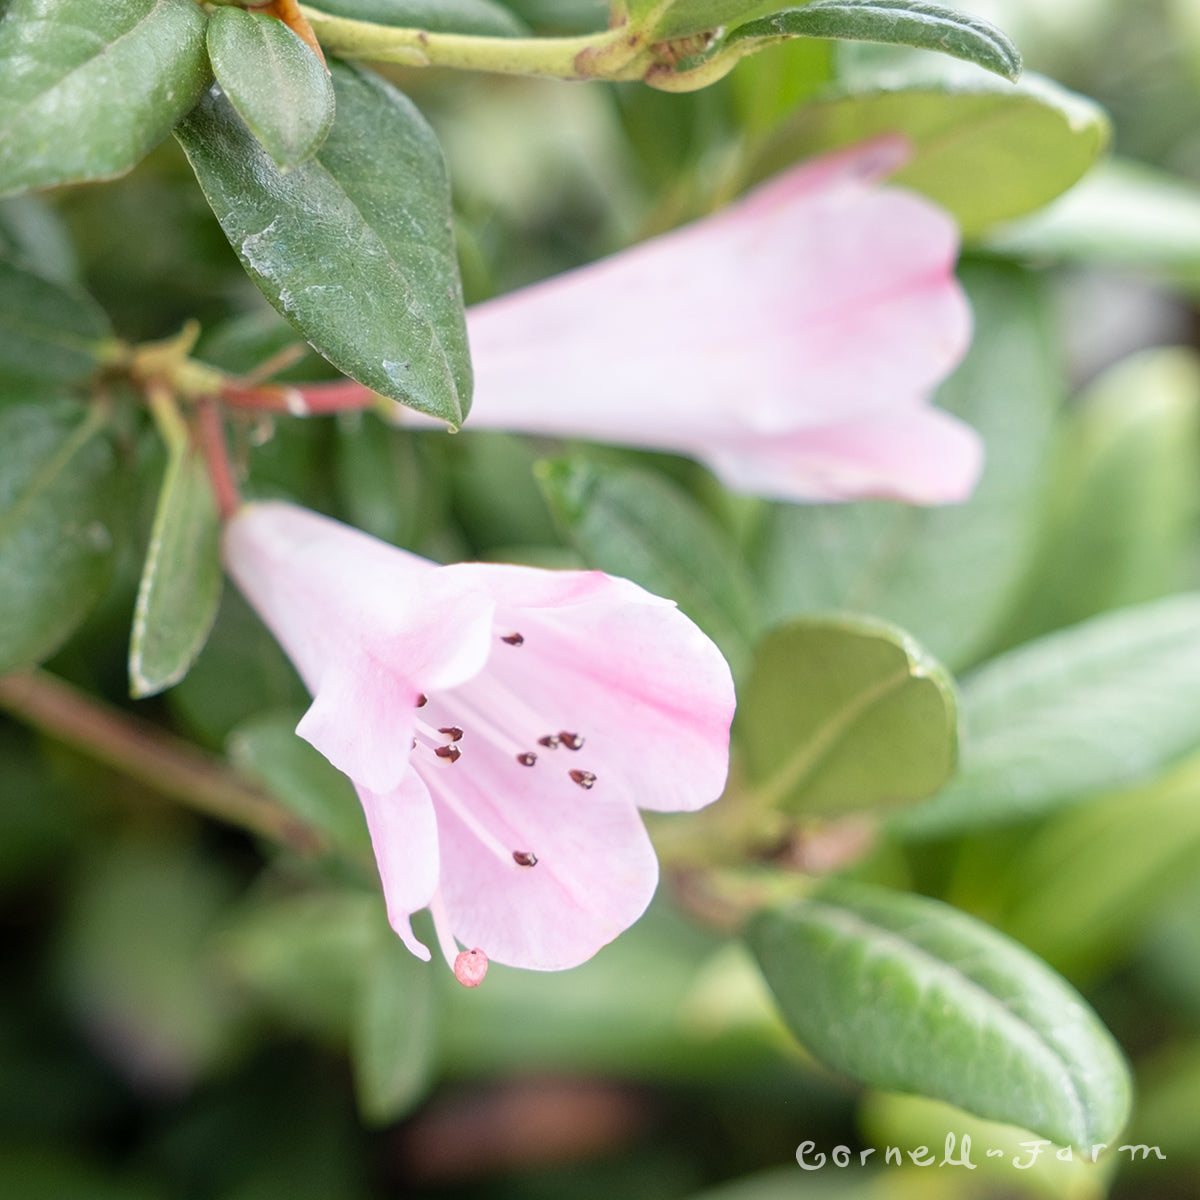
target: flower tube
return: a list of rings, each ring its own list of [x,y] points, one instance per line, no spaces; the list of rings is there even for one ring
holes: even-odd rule
[[[974,430],[929,403],[932,392],[960,360],[970,340],[971,314],[954,274],[959,232],[950,216],[920,195],[879,182],[908,158],[905,140],[888,136],[809,161],[774,178],[722,211],[605,259],[468,309],[467,319],[476,383],[466,427],[595,440],[680,453],[700,459],[734,490],[790,501],[832,501],[876,497],[928,504],[962,501],[971,494],[982,465],[982,449]],[[304,400],[315,406],[358,384],[302,387]],[[401,409],[405,424],[429,424],[431,420]]]
[[[415,955],[429,959],[409,924],[413,912],[429,907],[443,952],[462,982],[477,984],[489,959],[543,971],[578,965],[639,918],[657,887],[657,860],[637,810],[690,811],[717,799],[724,787],[734,696],[729,669],[714,644],[672,604],[626,581],[594,571],[551,571],[495,564],[436,565],[339,523],[288,504],[248,504],[228,524],[223,545],[227,569],[291,658],[314,698],[297,731],[352,780],[364,808],[392,925]]]

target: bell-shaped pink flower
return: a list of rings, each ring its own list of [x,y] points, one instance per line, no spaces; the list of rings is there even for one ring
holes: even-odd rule
[[[598,571],[554,571],[494,564],[438,566],[330,519],[283,502],[246,505],[228,524],[224,545],[226,568],[283,646],[315,699],[296,730],[352,780],[365,810],[392,925],[416,955],[430,957],[411,931],[411,914],[430,907],[441,948],[463,982],[477,984],[489,959],[532,969],[563,969],[584,961],[641,916],[657,885],[657,861],[637,809],[692,810],[711,802],[724,790],[734,697],[730,673],[717,648],[672,603]]]
[[[477,386],[467,426],[574,437],[674,451],[697,457],[734,490],[789,500],[839,500],[881,496],[922,504],[960,501],[971,493],[983,461],[979,439],[969,427],[928,403],[931,391],[957,364],[970,341],[970,312],[954,274],[959,234],[950,216],[922,197],[878,181],[904,163],[908,150],[902,138],[887,137],[811,161],[777,177],[717,214],[588,266],[471,308],[467,318]]]

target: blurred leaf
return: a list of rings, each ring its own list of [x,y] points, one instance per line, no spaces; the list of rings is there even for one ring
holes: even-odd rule
[[[102,1053],[128,1079],[154,1090],[176,1091],[227,1060],[240,1039],[241,1010],[219,980],[206,945],[236,888],[222,867],[190,845],[162,832],[155,836],[132,832],[107,846],[93,844],[61,937],[61,979],[69,1005]]]
[[[239,724],[229,735],[227,746],[231,761],[273,793],[302,822],[328,835],[333,845],[355,856],[369,858],[370,842],[362,810],[349,779],[329,763],[325,757],[295,733],[298,717],[294,711],[260,713]]]
[[[81,289],[68,283],[54,282],[0,255],[0,384],[9,387],[38,379],[70,384],[84,380],[96,370],[100,361],[101,342],[113,335],[107,318],[94,300]]]
[[[281,648],[234,587],[225,589],[215,624],[202,652],[184,679],[167,693],[166,699],[179,723],[195,738],[219,751],[234,727],[263,712],[278,709],[304,710],[311,699]],[[229,686],[232,679],[239,681],[236,688]]]
[[[330,75],[311,48],[280,20],[272,16],[226,5],[215,10],[208,21],[207,46],[216,79],[235,109],[283,173],[314,155],[325,139],[335,116],[334,90]]]
[[[0,257],[25,266],[43,278],[64,285],[76,283],[79,277],[79,263],[69,232],[54,208],[42,196],[22,195],[0,201]]]
[[[154,695],[178,682],[186,674],[201,651],[216,617],[221,595],[220,525],[205,458],[182,428],[168,446],[168,460],[144,563],[131,633],[128,670],[131,695],[136,699]]]
[[[1200,446],[1200,360],[1192,350],[1155,348],[1125,360],[1094,383],[1070,411],[1062,425],[1053,490],[1048,503],[1040,553],[1029,575],[1024,602],[1014,613],[1002,636],[1003,644],[1015,644],[1111,609],[1164,596],[1185,586],[1200,525],[1200,480],[1195,469]]]
[[[1087,1147],[1116,1138],[1128,1116],[1131,1098],[1128,1071],[1116,1044],[1076,991],[1020,945],[955,909],[928,898],[840,883],[807,900],[758,914],[749,928],[749,941],[789,1024],[806,1047],[829,1066],[883,1090],[909,1092],[947,1101],[981,1117],[1022,1126],[1060,1143]]]
[[[1138,1084],[1138,1109],[1126,1138],[1129,1143],[1156,1146],[1164,1157],[1172,1163],[1181,1186],[1186,1188],[1185,1179],[1194,1179],[1196,1161],[1200,1158],[1200,1041],[1194,1038],[1187,1041],[1175,1036],[1159,1047],[1140,1066]],[[1158,1189],[1163,1168],[1152,1152],[1147,1159]],[[1136,1186],[1131,1171],[1122,1178],[1126,1184]]]
[[[702,57],[715,57],[725,49],[737,45],[746,53],[745,43],[768,45],[790,37],[831,38],[897,44],[940,52],[977,65],[1014,82],[1021,73],[1021,56],[1008,37],[989,22],[925,0],[817,0],[802,7],[784,10],[737,27]]]
[[[505,6],[492,0],[323,0],[315,7],[328,15],[385,25],[423,29],[429,32],[466,34],[481,36],[520,36],[528,32],[527,27]]]
[[[747,182],[764,179],[798,160],[885,133],[902,133],[912,145],[912,160],[890,179],[924,194],[953,213],[967,238],[975,237],[994,224],[1037,210],[1072,186],[1096,160],[1107,144],[1110,128],[1104,112],[1092,102],[1042,78],[1027,73],[1016,86],[983,74],[935,82],[892,82],[850,94],[835,94],[807,105],[785,123],[750,161]]]
[[[895,827],[906,834],[937,835],[1028,818],[1095,793],[1142,783],[1200,744],[1200,594],[1184,594],[1113,612],[1029,643],[985,664],[961,685],[965,732],[958,775],[941,794],[896,820]]]
[[[351,1037],[351,1054],[359,1109],[365,1121],[376,1126],[390,1123],[409,1113],[431,1085],[437,1058],[437,1007],[435,1000],[433,971],[440,969],[440,963],[424,963],[411,954],[385,921],[378,922],[374,947],[366,967]]]
[[[451,473],[454,511],[466,537],[475,545],[487,549],[508,544],[533,544],[561,545],[561,539],[545,493],[534,473],[538,470],[539,451],[529,439],[506,434],[468,430],[445,446]]]
[[[0,20],[0,194],[121,175],[141,160],[195,103],[210,79],[204,44],[205,16],[191,0],[71,0],[13,0]]]
[[[41,661],[56,651],[106,591],[115,559],[109,521],[120,486],[111,446],[103,433],[104,414],[67,400],[26,405],[12,402],[0,407],[0,673]]]
[[[901,806],[937,793],[954,770],[957,748],[957,711],[953,679],[904,632],[879,621],[848,615],[798,621],[768,637],[758,646],[751,675],[739,695],[737,727],[749,777],[762,802],[793,812],[862,810]]]
[[[283,174],[250,134],[225,98],[211,91],[176,130],[218,219],[249,274],[270,302],[335,366],[365,386],[458,427],[469,407],[471,376],[461,292],[450,224],[450,202],[444,163],[436,138],[413,104],[379,76],[342,64],[332,63],[338,117],[317,156]]]
[[[578,456],[548,461],[540,466],[537,474],[553,510],[588,565],[633,580],[653,593],[671,598],[720,646],[736,670],[746,658],[758,621],[747,569],[734,547],[689,495],[660,476],[636,469],[600,465]]]
[[[1130,943],[1156,911],[1163,911],[1182,886],[1194,880],[1200,867],[1200,760],[1194,755],[1157,781],[1132,791],[1122,792],[1060,815],[1037,830],[1009,871],[1004,904],[1004,929],[1073,977],[1105,967],[1128,951]]]
[[[967,359],[937,394],[937,402],[978,430],[988,451],[983,476],[972,499],[963,505],[924,509],[887,503],[774,507],[757,555],[767,618],[775,624],[800,613],[839,610],[874,613],[904,628],[953,670],[986,651],[1015,598],[1033,553],[1049,459],[1051,426],[1062,388],[1045,320],[1041,290],[1027,273],[994,264],[967,263],[961,271],[975,315],[976,335]]]
[[[146,1179],[118,1173],[82,1159],[72,1149],[50,1145],[0,1146],[0,1194],[23,1200],[127,1200],[165,1200],[166,1193]]]
[[[737,71],[728,76],[742,130],[751,135],[766,133],[803,101],[807,100],[822,86],[830,83],[834,74],[834,45],[827,41],[806,38],[791,40],[765,55],[757,55],[740,63]]]
[[[315,890],[297,895],[255,898],[237,910],[213,942],[214,955],[228,976],[292,1026],[333,1045],[345,1046],[353,1025],[363,972],[373,941],[373,923],[377,918],[378,898],[366,892]]]
[[[1154,270],[1193,287],[1200,286],[1200,190],[1193,184],[1146,165],[1119,158],[1098,164],[1079,182],[1054,203],[1019,222],[990,229],[985,240],[989,249],[1039,260],[1063,260]]]
[[[767,0],[666,0],[614,0],[614,9],[627,10],[631,23],[644,29],[648,41],[664,41],[728,25],[769,10],[775,5]]]

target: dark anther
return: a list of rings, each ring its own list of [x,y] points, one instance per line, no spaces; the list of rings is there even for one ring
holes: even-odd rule
[[[521,851],[514,851],[512,855],[514,862],[518,865],[524,867],[532,867],[536,865],[538,861],[536,855],[531,852]]]
[[[417,697],[415,706],[418,708],[423,707],[428,703],[428,698],[423,692]]]
[[[436,756],[447,760],[452,763],[456,762],[461,756],[461,751],[457,745],[453,744],[437,747],[434,752]]]
[[[456,742],[462,739],[464,732],[460,727],[454,726],[448,727],[440,727],[439,732],[449,738],[452,742]]]
[[[519,646],[523,644],[524,640],[523,636],[519,632],[515,632],[509,635],[502,636],[501,640],[507,644],[515,646]]]
[[[568,772],[570,777],[573,781],[584,789],[591,789],[597,780],[595,774],[589,771],[573,769]]]
[[[524,766],[534,766],[537,760],[537,755],[532,752],[525,752],[517,754],[516,758],[519,763]]]
[[[571,750],[578,750],[584,745],[584,738],[576,733],[560,731],[558,737],[562,744]]]
[[[546,735],[538,739],[538,744],[551,749],[556,749],[560,744],[560,740],[558,736],[554,735]]]

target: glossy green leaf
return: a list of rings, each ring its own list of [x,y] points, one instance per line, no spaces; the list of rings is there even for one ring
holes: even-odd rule
[[[207,45],[216,80],[238,113],[281,170],[289,170],[315,154],[327,135],[336,111],[331,76],[309,46],[279,19],[228,5],[215,11],[208,22]]]
[[[910,834],[943,834],[1042,814],[1055,807],[1096,793],[1143,782],[1200,745],[1200,596],[1192,592],[1113,612],[1025,645],[989,662],[961,684],[965,732],[958,775],[941,794],[899,819],[898,828]]]
[[[119,483],[112,448],[103,432],[103,415],[66,400],[0,406],[0,673],[39,662],[56,651],[106,591],[114,564],[114,536],[109,524]]]
[[[722,648],[735,670],[743,663],[758,622],[746,566],[726,536],[685,492],[661,477],[637,469],[603,466],[578,457],[550,461],[541,465],[537,474],[554,512],[589,566],[632,579],[651,592],[673,599]]]
[[[362,810],[351,782],[310,744],[296,735],[297,713],[292,711],[275,711],[258,714],[241,723],[231,732],[227,741],[227,751],[233,763],[267,788],[302,822],[328,836],[333,846],[367,860],[370,852],[370,843]]]
[[[971,500],[963,505],[924,509],[887,503],[774,507],[758,557],[767,617],[775,624],[801,613],[839,609],[876,614],[904,628],[953,670],[973,661],[989,647],[1015,601],[1034,553],[1050,459],[1052,423],[1063,393],[1054,347],[1048,333],[1041,288],[1028,273],[1002,266],[971,263],[960,271],[975,314],[975,336],[967,359],[937,394],[937,401],[980,432],[987,451],[983,476]]]
[[[481,36],[519,36],[528,32],[526,26],[504,6],[491,0],[321,0],[312,7],[332,16],[391,26],[423,29],[430,32],[467,34]]]
[[[137,698],[153,695],[175,684],[187,673],[204,645],[216,616],[222,587],[219,519],[204,457],[184,432],[168,449],[168,463],[159,496],[136,603],[130,643],[128,670],[131,695]]]
[[[923,0],[817,0],[803,7],[785,10],[737,27],[723,41],[722,48],[751,43],[770,44],[778,40],[796,36],[853,40],[895,44],[941,52],[974,64],[1012,81],[1021,73],[1021,55],[1005,34],[987,21]]]
[[[0,254],[0,384],[11,386],[38,380],[67,384],[83,380],[98,368],[103,341],[112,335],[106,315],[89,295],[71,284],[53,282]]]
[[[750,925],[748,939],[788,1024],[807,1048],[827,1065],[881,1090],[915,1093],[951,1103],[981,1117],[1021,1126],[1057,1142],[1085,1147],[1113,1141],[1128,1118],[1131,1080],[1119,1049],[1076,991],[1023,947],[958,910],[929,898],[840,883],[807,900],[759,914]]]
[[[993,225],[1037,210],[1076,183],[1103,152],[1109,137],[1109,121],[1099,106],[1040,77],[1026,74],[1016,86],[983,74],[959,80],[898,82],[816,101],[804,107],[773,136],[748,165],[751,180],[763,179],[800,159],[884,133],[903,133],[912,146],[912,160],[892,176],[893,181],[920,191],[953,213],[969,239]]]
[[[411,102],[377,75],[332,62],[338,116],[318,155],[283,174],[222,96],[211,91],[176,131],[227,237],[263,294],[335,366],[364,385],[458,427],[469,407],[471,376],[444,161],[435,136]]]
[[[1154,599],[1183,589],[1191,577],[1194,548],[1200,528],[1200,479],[1195,468],[1200,442],[1200,356],[1184,348],[1158,348],[1128,358],[1096,380],[1070,409],[1061,429],[1053,488],[1048,500],[1040,552],[1028,578],[1023,601],[1004,630],[1004,644],[1013,645],[1112,609]]]
[[[110,178],[127,172],[153,148],[196,101],[211,78],[204,46],[205,16],[192,0],[13,0],[0,22],[0,195],[84,180]]]
[[[953,771],[957,752],[957,709],[953,679],[902,630],[868,618],[830,616],[797,622],[769,636],[757,648],[753,668],[739,695],[737,727],[749,781],[763,800],[792,812],[876,809],[908,804],[938,792]]]
[[[421,962],[411,953],[382,919],[378,921],[371,958],[367,961],[351,1034],[351,1056],[359,1111],[368,1123],[380,1125],[395,1121],[412,1109],[431,1084],[437,1057],[437,1014],[433,972],[441,965]]]

